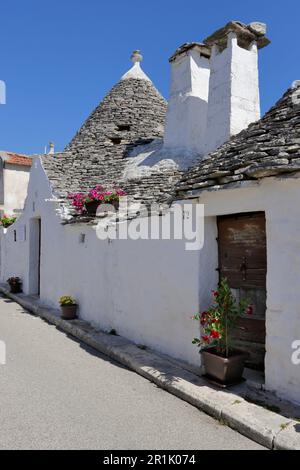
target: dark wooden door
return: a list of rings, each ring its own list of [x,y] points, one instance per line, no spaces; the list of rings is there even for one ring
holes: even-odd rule
[[[226,277],[233,292],[237,299],[246,297],[253,306],[253,316],[246,315],[240,319],[238,325],[233,334],[236,346],[248,352],[250,356],[246,366],[261,370],[264,370],[265,344],[266,329],[265,324],[266,300],[266,236],[265,217],[264,213],[252,213],[219,217],[218,222],[219,264],[220,279]]]

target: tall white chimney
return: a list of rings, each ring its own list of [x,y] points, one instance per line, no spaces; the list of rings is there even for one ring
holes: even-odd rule
[[[55,147],[53,142],[49,142],[49,150],[48,154],[52,154],[51,155],[55,153]]]
[[[233,21],[229,23],[204,41],[207,45],[212,47],[210,65],[211,69],[209,91],[206,139],[206,154],[213,151],[234,135],[238,133],[260,118],[260,106],[258,64],[258,49],[267,46],[270,42],[266,37],[266,25],[262,23],[252,23],[248,26],[242,23]]]
[[[209,62],[210,52],[210,48],[200,43],[189,43],[180,47],[170,59],[171,67],[171,83],[170,96],[168,106],[164,139],[164,149],[179,150],[189,154],[203,154],[205,150],[205,140],[208,100],[210,68]]]

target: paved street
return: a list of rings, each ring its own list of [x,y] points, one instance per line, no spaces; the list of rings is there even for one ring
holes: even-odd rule
[[[160,389],[148,381],[80,343],[38,318],[29,314],[11,300],[0,297],[0,340],[5,341],[7,350],[7,364],[0,366],[0,449],[186,449],[260,449],[260,446],[223,425],[188,404]]]

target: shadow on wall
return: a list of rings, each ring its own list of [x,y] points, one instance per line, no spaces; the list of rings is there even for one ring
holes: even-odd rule
[[[190,112],[186,121],[170,123],[170,126],[176,127],[176,131],[172,145],[164,144],[163,139],[156,139],[138,140],[126,146],[125,157],[128,161],[128,166],[135,167],[137,172],[134,176],[139,177],[139,169],[146,168],[149,170],[155,167],[160,167],[164,170],[168,168],[183,171],[187,169],[204,154],[205,142],[199,142],[199,135],[203,135],[203,125],[204,127],[203,117],[207,112],[207,102],[195,96],[184,96],[181,102],[176,101],[176,107],[184,109],[188,106]],[[199,123],[198,127],[193,123]]]

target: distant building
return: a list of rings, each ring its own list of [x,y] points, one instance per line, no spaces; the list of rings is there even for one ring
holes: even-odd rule
[[[27,195],[27,190],[32,162],[32,158],[25,155],[11,152],[0,151],[0,210],[2,214],[5,213],[11,215],[20,213],[23,209],[25,200]]]

